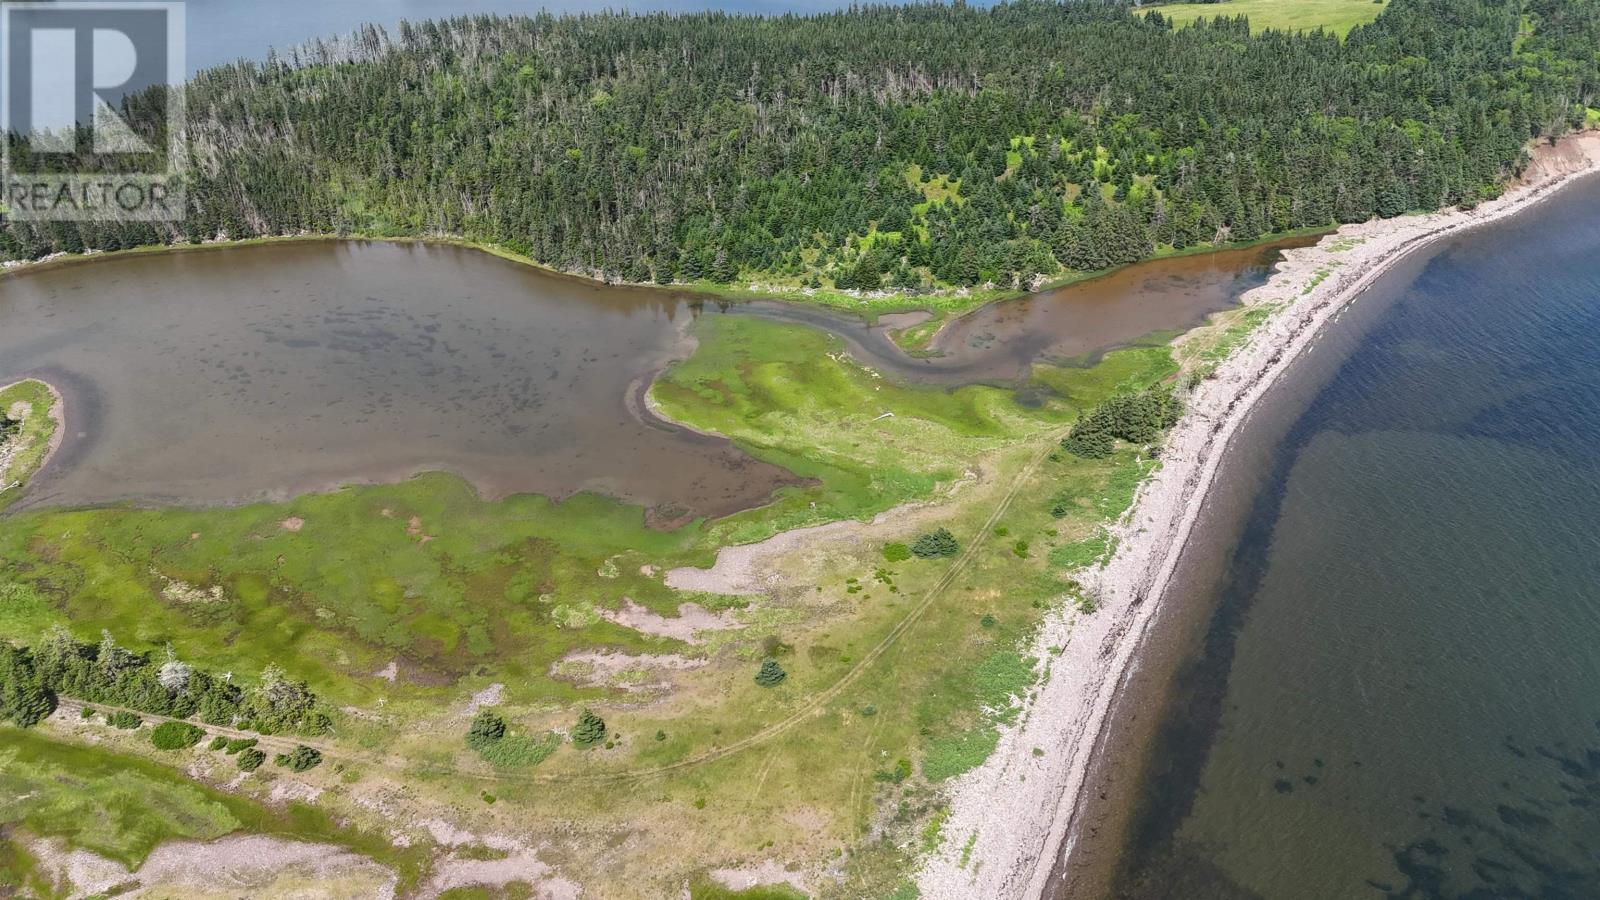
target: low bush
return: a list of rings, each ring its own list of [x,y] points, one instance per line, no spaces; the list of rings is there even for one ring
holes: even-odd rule
[[[227,741],[225,752],[230,755],[238,753],[243,750],[254,747],[258,744],[258,740],[254,738],[235,738]]]
[[[912,774],[912,765],[909,759],[899,758],[892,769],[879,769],[874,772],[873,776],[876,781],[898,784],[902,782]]]
[[[882,554],[885,559],[890,562],[897,562],[904,561],[911,558],[912,553],[910,547],[904,543],[894,542],[883,545]]]
[[[252,772],[261,766],[265,760],[265,755],[263,751],[252,748],[247,748],[238,753],[237,762],[237,767],[244,772]]]
[[[304,772],[316,767],[322,760],[322,754],[316,749],[302,745],[287,754],[278,754],[274,759],[275,765],[287,768],[294,772]]]
[[[157,725],[151,732],[150,741],[156,748],[164,750],[177,750],[190,748],[197,744],[205,735],[205,730],[186,722],[169,721]]]
[[[127,711],[117,711],[107,714],[107,722],[116,728],[129,730],[138,728],[142,723],[142,717]]]
[[[922,762],[922,773],[929,781],[936,782],[962,774],[982,764],[998,745],[998,732],[992,727],[981,727],[966,732],[935,738],[930,741]]]
[[[213,751],[225,749],[228,744],[228,740],[225,736],[219,735],[214,737],[208,746],[209,750]]]

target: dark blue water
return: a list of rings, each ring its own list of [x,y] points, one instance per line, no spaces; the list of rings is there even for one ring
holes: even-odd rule
[[[1214,603],[1217,611],[1178,680],[1149,772],[1120,891],[1126,896],[1311,898],[1600,897],[1600,180],[1592,179],[1525,215],[1453,242],[1424,263],[1408,265],[1364,299],[1369,332],[1328,383],[1300,406],[1227,561],[1219,594],[1181,600]]]

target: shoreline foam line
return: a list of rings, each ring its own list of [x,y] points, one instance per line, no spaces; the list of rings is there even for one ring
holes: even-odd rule
[[[1096,593],[1100,606],[1094,614],[1059,611],[1042,625],[1031,652],[1048,662],[1048,675],[1015,725],[1003,730],[997,749],[983,765],[957,780],[939,847],[918,870],[918,886],[924,898],[1031,898],[1041,896],[1058,861],[1070,860],[1088,798],[1090,767],[1127,675],[1137,667],[1148,628],[1161,606],[1231,440],[1261,399],[1342,310],[1403,258],[1434,243],[1531,208],[1580,176],[1600,170],[1600,133],[1584,132],[1538,150],[1524,178],[1500,197],[1468,211],[1453,210],[1343,226],[1312,247],[1288,251],[1269,282],[1245,294],[1244,305],[1283,304],[1188,399],[1186,413],[1163,447],[1161,468],[1141,485],[1129,514],[1117,527],[1119,550],[1104,568],[1077,573],[1080,581]]]

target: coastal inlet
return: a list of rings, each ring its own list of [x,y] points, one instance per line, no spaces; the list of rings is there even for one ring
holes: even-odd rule
[[[641,398],[656,371],[693,351],[692,324],[697,316],[735,312],[809,324],[838,334],[857,361],[893,376],[948,385],[978,381],[1020,382],[1036,359],[1088,358],[1105,348],[1194,324],[1266,277],[1276,245],[1159,260],[1056,291],[985,307],[949,324],[934,342],[934,358],[910,358],[878,327],[843,314],[771,301],[727,306],[674,291],[600,285],[551,275],[474,250],[419,244],[317,241],[115,258],[19,273],[0,282],[0,384],[27,375],[44,378],[65,393],[68,411],[67,445],[31,488],[22,506],[132,502],[204,505],[281,498],[349,483],[394,481],[428,469],[459,472],[490,498],[524,491],[558,497],[587,489],[646,505],[665,523],[757,506],[797,477],[726,442],[654,419]]]

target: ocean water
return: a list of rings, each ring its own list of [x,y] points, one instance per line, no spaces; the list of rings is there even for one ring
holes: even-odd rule
[[[1600,897],[1600,179],[1592,178],[1523,215],[1448,243],[1375,285],[1340,329],[1353,351],[1319,363],[1332,377],[1276,391],[1280,426],[1261,426],[1277,443],[1237,533],[1218,536],[1219,583],[1176,601],[1211,605],[1170,692],[1122,862],[1121,897],[1316,898]]]

